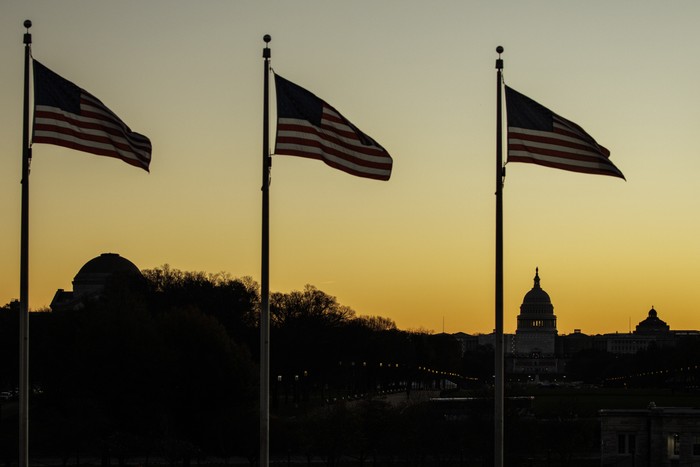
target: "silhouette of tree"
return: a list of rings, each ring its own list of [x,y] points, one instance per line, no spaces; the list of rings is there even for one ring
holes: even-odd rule
[[[360,316],[354,319],[358,324],[374,332],[391,331],[397,330],[397,327],[394,321],[388,318],[379,316]]]
[[[17,387],[18,383],[19,341],[18,342],[19,330],[19,302],[13,301],[0,308],[0,391],[10,391]]]
[[[117,433],[130,433],[140,437],[147,437],[156,431],[163,355],[163,351],[156,324],[145,306],[144,290],[120,280],[109,285],[102,299],[86,303],[83,309],[51,313],[52,331],[45,340],[35,342],[35,346],[44,349],[32,365],[42,377],[42,386],[44,390],[42,409],[53,416],[46,420],[59,420],[75,428],[73,432],[56,432],[55,439],[60,440],[67,446],[80,447],[83,441],[93,446],[102,446],[102,457],[107,458],[110,454],[110,439]],[[46,429],[52,432],[50,424]]]
[[[257,316],[260,301],[258,284],[249,277],[238,279],[231,278],[227,273],[209,274],[201,272],[187,272],[170,268],[167,264],[161,267],[143,271],[144,276],[150,284],[153,291],[153,308],[155,312],[165,312],[174,308],[196,307],[204,313],[215,317],[219,322],[237,342],[247,344],[250,349],[257,348]]]
[[[300,389],[299,385],[306,374],[305,384],[325,384],[328,370],[336,365],[342,352],[342,344],[339,340],[340,333],[354,315],[354,311],[338,303],[335,297],[330,296],[308,284],[303,291],[294,291],[288,294],[276,293],[271,294],[270,302],[271,324],[271,360],[272,374],[281,376],[285,391],[293,393],[294,403],[299,403]]]
[[[19,357],[19,304],[16,300],[0,308],[0,392],[10,392],[18,387]],[[8,467],[18,458],[18,419],[14,407],[17,401],[0,399],[0,462]]]
[[[89,446],[99,446],[104,463],[116,456],[120,463],[137,453],[147,456],[157,452],[170,456],[184,456],[186,461],[196,452],[230,454],[246,448],[255,436],[256,374],[249,352],[234,341],[214,316],[205,314],[195,307],[161,309],[155,310],[150,306],[163,297],[153,297],[149,283],[129,278],[123,278],[110,282],[100,299],[88,302],[82,309],[51,313],[51,331],[44,342],[36,345],[35,374],[40,374],[43,391],[37,410],[33,412],[34,426],[45,434],[45,446],[55,452],[64,452],[64,448],[75,453]]]
[[[271,322],[274,327],[297,327],[305,325],[321,325],[332,328],[344,324],[349,320],[354,317],[355,313],[351,308],[340,305],[335,297],[330,296],[313,286],[307,284],[303,291],[293,291],[287,294],[277,293],[272,293],[270,300]]]
[[[170,370],[164,376],[162,397],[165,403],[164,417],[169,438],[187,441],[197,448],[208,452],[229,453],[246,447],[241,441],[249,442],[255,437],[256,405],[251,403],[256,395],[256,374],[248,353],[231,340],[223,327],[212,317],[207,316],[195,309],[175,311],[164,316],[158,321],[167,354],[164,364]],[[237,449],[228,449],[227,444],[237,443]]]

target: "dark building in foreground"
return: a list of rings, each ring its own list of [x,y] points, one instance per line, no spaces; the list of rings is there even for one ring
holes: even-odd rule
[[[666,407],[655,407],[652,402],[649,408],[637,410],[601,410],[601,466],[667,467],[682,466],[695,467],[700,466],[700,408]]]

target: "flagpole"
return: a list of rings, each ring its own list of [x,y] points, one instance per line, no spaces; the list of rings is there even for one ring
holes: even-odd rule
[[[494,433],[495,448],[494,455],[494,467],[503,467],[504,399],[504,351],[503,318],[503,204],[502,193],[505,170],[503,166],[502,145],[502,77],[503,61],[500,57],[504,47],[498,46],[496,50],[499,56],[496,61],[497,77],[497,110],[496,141],[496,235],[495,315],[495,356]]]
[[[19,467],[28,467],[28,437],[29,387],[28,368],[29,364],[28,329],[29,325],[28,310],[28,237],[29,183],[29,170],[31,155],[31,150],[29,144],[29,91],[31,48],[32,39],[29,29],[32,25],[31,20],[25,20],[24,25],[26,32],[24,36],[25,54],[23,120],[21,198],[21,237],[20,272],[19,343],[20,347],[19,352],[20,359],[19,370]]]
[[[263,39],[266,44],[263,50],[264,66],[264,90],[262,170],[262,217],[261,292],[260,329],[260,458],[259,467],[269,467],[269,370],[270,364],[269,325],[269,188],[270,182],[271,160],[269,149],[269,62],[272,53],[268,46],[271,39],[271,35],[265,35]]]

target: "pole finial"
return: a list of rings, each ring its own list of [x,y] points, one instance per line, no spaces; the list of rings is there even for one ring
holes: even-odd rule
[[[494,67],[498,70],[502,70],[503,68],[503,61],[501,58],[501,54],[503,53],[504,49],[501,45],[496,48],[496,52],[498,53],[498,57],[496,61],[496,67]]]
[[[270,41],[271,41],[271,37],[268,33],[263,36],[263,39],[265,43],[265,47],[263,50],[263,57],[267,60],[269,60],[271,56],[271,51],[268,46]]]
[[[23,24],[26,29],[26,31],[24,35],[23,42],[25,45],[27,47],[31,45],[32,41],[31,35],[29,31],[29,28],[31,28],[32,24],[31,20],[26,19]]]

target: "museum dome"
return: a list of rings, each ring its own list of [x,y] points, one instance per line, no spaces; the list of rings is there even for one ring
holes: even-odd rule
[[[141,276],[141,273],[137,266],[127,259],[115,253],[104,253],[99,256],[92,259],[83,265],[74,278],[73,283],[74,294],[78,296],[97,293],[102,291],[109,280],[117,276]]]
[[[82,275],[93,274],[104,274],[129,273],[140,274],[140,271],[136,265],[127,259],[122,257],[118,254],[114,253],[104,253],[99,256],[92,259],[85,263],[75,277],[77,278]]]
[[[143,277],[137,265],[115,253],[104,253],[92,259],[83,265],[73,279],[73,291],[58,289],[52,301],[50,306],[53,311],[62,310],[73,310],[82,308],[87,300],[95,299],[100,297],[108,283],[118,277],[137,278]]]

